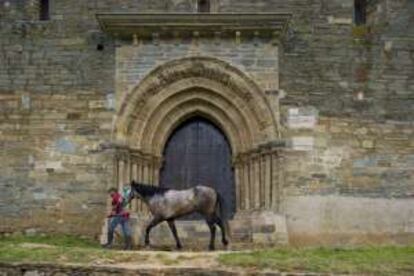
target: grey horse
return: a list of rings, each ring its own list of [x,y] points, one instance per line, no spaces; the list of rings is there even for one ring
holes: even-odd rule
[[[145,245],[149,246],[150,243],[149,236],[151,229],[163,221],[167,221],[170,229],[175,239],[177,249],[181,249],[182,246],[178,236],[175,224],[175,219],[182,217],[189,214],[197,212],[203,216],[207,223],[211,234],[209,249],[214,251],[215,247],[215,242],[216,224],[221,229],[222,237],[222,242],[224,246],[228,246],[228,241],[226,237],[226,229],[227,223],[222,213],[222,197],[213,189],[206,186],[198,186],[184,190],[176,190],[153,186],[143,184],[132,181],[131,186],[130,201],[135,197],[140,198],[148,207],[153,217],[146,229],[145,236]]]

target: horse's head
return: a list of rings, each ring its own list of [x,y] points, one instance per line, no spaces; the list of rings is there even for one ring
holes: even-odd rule
[[[131,190],[129,197],[129,201],[130,201],[134,198],[136,198],[143,199],[142,188],[142,184],[139,183],[134,180],[132,180],[130,184]]]
[[[130,184],[131,188],[130,196],[130,200],[131,200],[135,197],[145,201],[145,200],[158,195],[162,195],[168,190],[167,188],[163,188],[151,185],[148,185],[137,182],[133,179]]]

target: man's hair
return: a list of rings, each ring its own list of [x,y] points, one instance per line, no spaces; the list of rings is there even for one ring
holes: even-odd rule
[[[112,187],[107,190],[108,193],[117,192],[118,190],[114,187]]]

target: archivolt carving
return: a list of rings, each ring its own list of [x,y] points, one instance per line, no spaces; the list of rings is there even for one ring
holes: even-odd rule
[[[117,140],[130,147],[155,156],[160,156],[165,142],[170,134],[179,123],[195,114],[204,116],[215,122],[227,135],[231,143],[234,156],[252,150],[260,145],[277,139],[277,131],[278,125],[276,120],[275,111],[271,109],[268,99],[258,85],[239,69],[223,61],[214,58],[204,57],[192,57],[167,62],[152,71],[131,91],[124,96],[118,113],[115,132]]]

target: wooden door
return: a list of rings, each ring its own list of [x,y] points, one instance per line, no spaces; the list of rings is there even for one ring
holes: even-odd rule
[[[174,131],[166,145],[164,152],[164,161],[160,177],[160,186],[175,189],[185,189],[200,185],[210,186],[220,193],[224,200],[224,214],[228,219],[233,217],[235,210],[235,194],[234,175],[231,163],[232,162],[231,149],[228,141],[224,134],[220,129],[204,118],[196,117],[185,122]],[[194,219],[199,218],[198,216],[189,216],[185,219]]]

